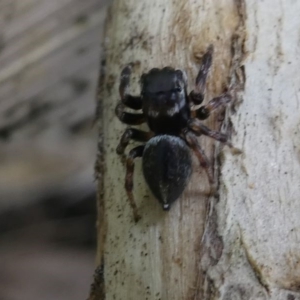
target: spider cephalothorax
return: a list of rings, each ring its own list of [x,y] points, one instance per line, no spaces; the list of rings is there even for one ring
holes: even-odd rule
[[[206,170],[210,183],[213,183],[213,177],[208,160],[197,140],[197,135],[206,135],[224,143],[228,144],[226,135],[210,129],[203,125],[200,121],[209,117],[210,113],[219,107],[224,105],[230,101],[230,95],[226,93],[209,101],[207,105],[201,107],[192,113],[196,117],[192,117],[191,104],[201,104],[204,98],[206,78],[212,62],[213,47],[211,45],[203,57],[201,66],[196,81],[195,89],[188,95],[187,90],[187,81],[185,72],[168,67],[161,69],[153,69],[141,76],[141,96],[133,96],[128,93],[129,82],[131,71],[131,65],[126,66],[121,73],[121,80],[119,89],[121,101],[116,108],[116,114],[121,121],[130,125],[137,125],[147,122],[151,132],[146,132],[132,128],[126,129],[117,148],[117,154],[123,154],[130,140],[147,143],[136,147],[129,152],[126,165],[127,169],[125,184],[127,194],[134,212],[135,221],[139,219],[137,209],[132,192],[133,184],[134,158],[143,157],[143,170],[144,176],[152,192],[162,205],[164,210],[168,210],[170,206],[182,193],[188,181],[191,171],[191,159],[190,148],[194,151],[202,167]],[[133,114],[124,111],[126,107],[136,110],[142,110],[142,113]]]
[[[141,95],[142,99],[142,110],[147,119],[150,130],[156,134],[162,133],[163,134],[173,134],[178,135],[182,129],[186,125],[186,121],[190,118],[190,109],[187,101],[186,86],[186,82],[184,74],[181,70],[175,70],[169,67],[161,69],[153,69],[148,73],[143,75],[141,81],[141,87],[142,91]]]

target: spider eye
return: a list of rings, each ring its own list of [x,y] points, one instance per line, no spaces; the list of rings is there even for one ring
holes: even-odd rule
[[[182,90],[182,88],[180,87],[176,87],[175,90],[177,92],[181,92]]]

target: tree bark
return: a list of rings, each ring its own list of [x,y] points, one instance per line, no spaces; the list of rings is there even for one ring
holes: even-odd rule
[[[99,228],[98,268],[91,293],[90,299],[153,299],[157,300],[180,299],[300,299],[300,225],[299,177],[300,150],[299,65],[299,36],[300,20],[298,16],[300,2],[289,0],[284,2],[267,0],[258,2],[252,0],[194,1],[189,0],[161,1],[115,0],[108,15],[105,45],[105,66],[101,80],[100,97],[102,113],[103,152],[97,163],[102,169],[99,184]],[[209,44],[213,44],[215,49],[212,67],[207,86],[206,101],[220,94],[228,87],[234,98],[222,121],[219,113],[204,123],[211,128],[231,134],[232,144],[242,150],[242,155],[204,137],[199,138],[212,164],[217,185],[217,191],[214,196],[208,196],[209,186],[206,175],[195,160],[193,176],[182,197],[174,204],[169,212],[163,212],[155,199],[151,196],[142,176],[140,162],[136,163],[134,179],[135,185],[134,194],[142,219],[135,225],[124,187],[125,167],[114,151],[125,126],[114,116],[114,108],[119,98],[118,89],[119,74],[123,66],[130,62],[137,62],[132,79],[132,93],[139,94],[138,80],[142,73],[154,67],[170,66],[186,70],[191,91],[201,58]]]

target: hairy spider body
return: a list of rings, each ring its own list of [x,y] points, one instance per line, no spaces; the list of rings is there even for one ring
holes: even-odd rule
[[[169,210],[170,206],[182,193],[185,188],[191,173],[192,168],[191,165],[191,155],[190,150],[185,142],[180,138],[176,136],[166,135],[159,135],[150,139],[146,144],[143,154],[143,171],[145,179],[153,194],[159,201],[161,203],[164,210]]]
[[[191,111],[187,100],[186,87],[186,81],[184,78],[184,73],[180,70],[175,70],[169,67],[166,67],[162,69],[151,69],[148,74],[144,74],[141,79],[142,93],[142,109],[150,129],[155,135],[160,134],[164,134],[179,135],[182,129],[186,127],[188,119],[190,119]]]
[[[210,46],[203,57],[201,66],[196,81],[195,89],[188,95],[187,90],[187,81],[185,72],[168,67],[161,69],[153,69],[141,76],[141,96],[133,96],[128,93],[129,82],[131,71],[131,65],[126,66],[122,71],[119,90],[122,101],[116,106],[116,114],[122,122],[131,125],[137,125],[147,122],[151,132],[146,132],[129,127],[123,134],[117,149],[117,154],[123,154],[130,140],[135,140],[146,144],[135,147],[129,153],[126,164],[125,188],[133,211],[135,220],[139,220],[139,216],[132,192],[133,187],[134,158],[143,157],[143,171],[145,179],[152,192],[162,205],[164,210],[168,210],[171,204],[182,194],[191,173],[191,160],[190,147],[197,157],[201,166],[206,170],[210,183],[213,183],[213,175],[207,157],[197,141],[197,135],[206,135],[229,145],[227,141],[227,136],[217,131],[212,130],[203,125],[200,121],[209,117],[210,113],[219,107],[224,105],[230,101],[230,96],[226,93],[209,101],[207,105],[201,107],[192,113],[196,117],[192,117],[191,104],[201,104],[204,98],[207,75],[212,62],[213,47]],[[135,110],[142,110],[142,113],[129,113],[125,111],[126,106]]]

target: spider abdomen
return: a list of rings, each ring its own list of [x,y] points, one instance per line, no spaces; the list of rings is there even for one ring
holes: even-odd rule
[[[185,188],[191,174],[192,167],[190,150],[185,142],[180,137],[168,135],[158,135],[149,140],[146,145],[143,154],[143,171],[145,179],[149,187],[153,194],[159,201],[162,205],[164,210],[168,210],[173,202],[178,198],[179,198]]]

